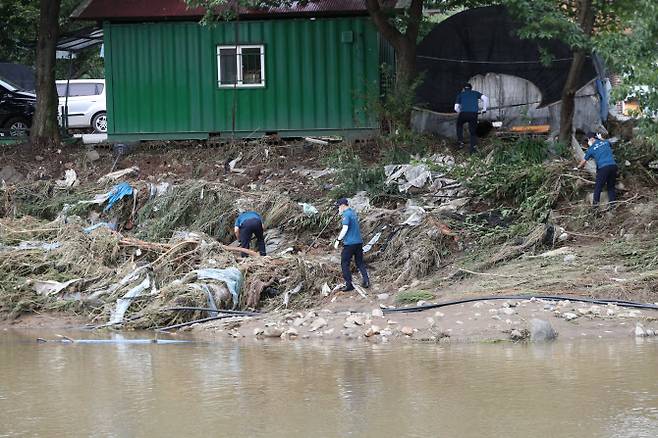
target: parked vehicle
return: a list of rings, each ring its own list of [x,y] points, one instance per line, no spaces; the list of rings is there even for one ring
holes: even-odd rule
[[[31,125],[36,103],[36,95],[32,93],[21,90],[20,87],[5,79],[0,78],[0,133],[4,135],[13,136],[23,136],[27,134]]]
[[[107,132],[106,104],[105,83],[104,79],[77,79],[68,81],[68,99],[66,98],[67,84],[67,80],[60,80],[56,81],[57,90],[59,97],[59,110],[60,114],[64,113],[65,105],[68,105],[68,128],[92,128],[94,132],[103,133]]]

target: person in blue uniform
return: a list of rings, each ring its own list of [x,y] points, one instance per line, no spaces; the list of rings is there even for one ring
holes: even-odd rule
[[[350,291],[354,289],[350,267],[352,257],[353,258],[362,277],[362,286],[366,288],[370,287],[370,282],[368,274],[363,258],[363,242],[357,215],[355,211],[349,207],[347,198],[342,198],[337,201],[337,205],[342,218],[342,226],[341,231],[333,246],[337,249],[342,241],[343,244],[341,255],[341,264],[342,274],[345,281],[345,286],[340,289],[343,291]]]
[[[597,167],[596,178],[593,197],[593,205],[596,206],[600,203],[600,196],[603,186],[606,185],[608,194],[609,203],[614,203],[616,199],[616,180],[618,171],[618,167],[613,154],[610,142],[601,139],[593,132],[587,133],[587,142],[589,146],[583,158],[577,166],[578,169],[583,168],[589,159],[594,159]]]
[[[240,247],[249,249],[251,240],[255,236],[257,240],[257,247],[260,255],[265,256],[266,254],[262,220],[261,216],[257,213],[253,211],[245,211],[238,216],[234,225],[234,232],[236,237],[240,242]]]
[[[459,144],[463,145],[463,125],[467,123],[470,135],[470,154],[475,153],[477,144],[477,135],[476,130],[478,121],[479,105],[479,101],[482,100],[482,114],[487,111],[489,100],[487,96],[477,91],[472,90],[472,85],[468,82],[457,96],[454,108],[458,115],[456,127],[457,131],[457,139]]]

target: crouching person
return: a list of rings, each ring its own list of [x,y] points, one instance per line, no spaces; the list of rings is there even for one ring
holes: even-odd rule
[[[342,228],[340,233],[333,246],[337,249],[342,241],[343,245],[341,256],[341,264],[342,274],[346,284],[341,290],[346,291],[354,290],[350,266],[352,257],[353,258],[362,277],[362,286],[368,288],[370,284],[368,273],[363,258],[363,242],[356,212],[348,206],[348,199],[342,198],[337,201],[337,205],[342,216]]]
[[[256,236],[257,242],[257,247],[260,254],[265,257],[266,253],[262,219],[260,215],[253,211],[245,211],[238,216],[234,225],[234,232],[236,237],[239,241],[242,248],[249,249],[252,238]]]

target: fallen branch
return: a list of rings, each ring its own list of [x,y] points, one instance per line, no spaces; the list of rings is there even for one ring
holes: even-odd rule
[[[511,275],[497,274],[493,273],[479,272],[473,271],[463,268],[459,267],[457,271],[457,273],[462,272],[467,273],[472,275],[491,276],[499,277],[504,278],[515,278],[515,276]],[[448,279],[450,278],[445,278]]]

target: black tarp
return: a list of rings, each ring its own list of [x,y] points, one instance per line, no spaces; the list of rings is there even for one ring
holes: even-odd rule
[[[452,112],[456,96],[468,80],[477,74],[498,73],[521,77],[535,84],[542,94],[541,106],[559,101],[564,83],[567,77],[573,52],[565,43],[557,40],[527,40],[519,38],[516,32],[519,28],[503,5],[466,10],[451,17],[437,25],[418,46],[417,57],[418,71],[424,73],[423,81],[417,91],[416,101],[418,105],[438,112]],[[587,57],[577,88],[581,87],[596,77],[591,57]],[[549,65],[542,64],[542,56],[548,52],[552,60]]]
[[[35,87],[35,74],[32,68],[24,65],[11,63],[0,62],[0,77],[4,78],[20,87],[22,90],[29,91],[34,91]]]

